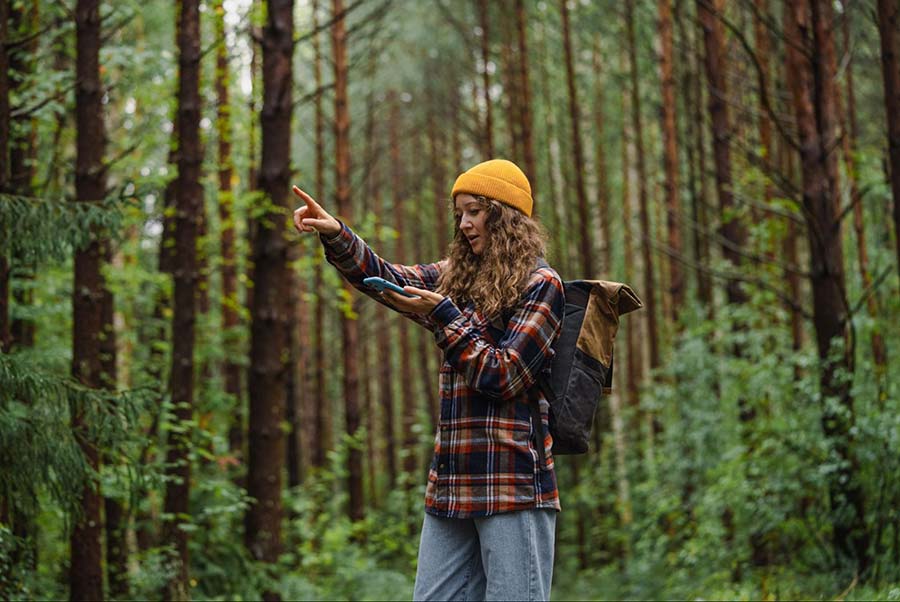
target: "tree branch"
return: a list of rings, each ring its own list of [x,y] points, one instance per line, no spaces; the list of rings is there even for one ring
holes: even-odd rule
[[[365,3],[368,0],[357,0],[349,5],[342,11],[336,15],[333,15],[330,19],[323,22],[316,28],[306,32],[294,38],[294,43],[297,44],[303,42],[317,34],[331,27],[338,21],[342,19],[351,12]]]
[[[813,315],[801,306],[788,295],[776,287],[761,279],[737,273],[725,273],[692,261],[680,253],[661,243],[651,238],[649,242],[654,248],[681,263],[695,270],[703,272],[717,278],[728,281],[735,281],[750,284],[774,293],[784,304],[801,315],[806,319],[812,321]],[[638,238],[644,239],[643,235]]]

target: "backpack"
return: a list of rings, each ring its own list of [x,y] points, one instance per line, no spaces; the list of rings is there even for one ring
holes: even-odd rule
[[[595,414],[601,395],[608,395],[611,391],[613,370],[613,345],[621,316],[641,308],[642,302],[630,287],[624,284],[600,280],[575,280],[564,282],[565,310],[560,335],[553,345],[554,353],[548,374],[544,369],[537,382],[550,405],[549,428],[553,441],[552,451],[556,455],[587,453]],[[530,405],[534,431],[538,438],[536,447],[542,466],[544,462],[543,427],[537,402]],[[542,259],[537,267],[549,267]]]

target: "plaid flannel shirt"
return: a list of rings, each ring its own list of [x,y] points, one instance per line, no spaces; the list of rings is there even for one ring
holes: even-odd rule
[[[446,297],[428,315],[402,314],[431,330],[445,357],[440,372],[440,417],[426,491],[426,513],[444,517],[472,518],[531,508],[560,509],[548,424],[548,403],[535,382],[540,371],[550,366],[551,346],[559,334],[565,305],[562,281],[554,270],[546,267],[535,270],[504,331],[474,308],[472,302],[461,308]],[[327,258],[356,289],[390,307],[385,300],[361,282],[365,277],[378,276],[399,285],[434,290],[445,262],[407,266],[388,263],[378,256],[345,225],[340,233],[331,238],[321,237]],[[542,467],[535,446],[530,404],[538,402],[543,423],[545,462]]]

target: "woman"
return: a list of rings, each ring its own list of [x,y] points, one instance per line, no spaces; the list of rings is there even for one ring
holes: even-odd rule
[[[296,186],[293,192],[306,203],[294,213],[294,223],[299,232],[318,232],[328,259],[354,287],[430,329],[445,357],[440,372],[440,418],[435,440],[435,452],[428,478],[414,598],[418,600],[550,599],[556,513],[560,508],[547,425],[548,405],[536,383],[539,373],[550,365],[551,345],[559,334],[564,308],[563,286],[558,274],[542,261],[546,241],[541,227],[531,217],[533,202],[528,180],[519,168],[505,159],[480,163],[458,177],[452,189],[456,226],[448,257],[438,263],[403,266],[382,261],[362,240]],[[363,278],[378,276],[397,284],[417,297],[409,298],[390,291],[378,293],[363,284]],[[544,425],[540,435],[532,431],[531,410],[537,402]],[[544,446],[544,462],[540,460],[536,445]]]

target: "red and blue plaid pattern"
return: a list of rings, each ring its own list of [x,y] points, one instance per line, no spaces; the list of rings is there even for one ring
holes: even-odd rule
[[[435,454],[429,471],[425,503],[427,512],[436,516],[465,518],[485,516],[522,509],[560,507],[551,449],[552,441],[547,426],[549,405],[535,383],[539,372],[550,365],[552,343],[559,334],[564,310],[564,289],[558,274],[548,267],[535,270],[504,331],[499,329],[469,303],[461,309],[448,297],[441,301],[428,316],[403,314],[432,331],[445,357],[440,373],[440,418],[435,440]],[[379,295],[361,283],[365,277],[378,276],[400,285],[435,290],[444,262],[406,266],[388,263],[377,255],[345,225],[339,235],[323,240],[327,260],[337,268],[355,288],[386,305]],[[539,402],[545,435],[543,443],[546,461],[542,467],[535,447],[530,408],[535,401]]]

